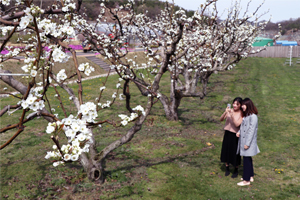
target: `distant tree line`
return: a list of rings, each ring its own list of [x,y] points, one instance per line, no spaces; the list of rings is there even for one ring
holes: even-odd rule
[[[158,0],[145,0],[143,1],[139,0],[135,0],[135,4],[134,8],[136,13],[142,13],[146,14],[150,18],[154,19],[166,5],[166,3]],[[96,13],[99,13],[99,2],[97,2],[89,0],[83,0],[84,13],[85,12],[86,13],[89,20],[94,20],[98,17]],[[128,3],[128,0],[113,0],[106,3],[106,6],[111,8],[115,8],[121,5]],[[184,9],[186,12],[186,16],[191,17],[194,13],[194,11]],[[175,12],[181,8],[178,6],[174,6],[174,12]]]
[[[166,3],[159,0],[134,0],[135,2],[134,11],[137,13],[142,13],[146,14],[149,18],[155,19],[156,15],[159,14],[161,10],[165,8],[166,4]],[[88,20],[93,21],[97,19],[99,11],[100,11],[100,5],[101,1],[87,0],[83,0],[82,3],[82,9],[80,10],[80,14],[81,14],[85,13]],[[106,6],[110,8],[116,8],[129,2],[128,0],[109,0],[111,1],[106,2]],[[51,6],[53,6],[52,1],[48,0],[33,0],[33,4],[34,4],[44,9],[48,8]],[[0,8],[3,12],[8,11],[14,6],[10,6],[15,4],[16,0],[12,0],[11,5],[9,6],[5,6],[0,3]],[[186,13],[187,17],[189,17],[193,16],[194,12],[195,11],[183,9],[187,12]],[[174,9],[174,12],[178,11],[181,7],[175,5],[173,9]],[[60,4],[60,1],[57,1],[57,4]],[[173,2],[169,2],[170,5]]]
[[[291,19],[283,21],[276,23],[269,22],[266,27],[265,29],[266,31],[271,30],[277,30],[278,28],[278,24],[281,24],[282,30],[282,35],[284,35],[288,31],[294,29],[300,30],[300,18],[296,19]]]

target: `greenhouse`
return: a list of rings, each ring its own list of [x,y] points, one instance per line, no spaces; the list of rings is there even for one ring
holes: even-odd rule
[[[252,46],[273,46],[273,39],[269,38],[256,37],[254,43],[253,42]]]

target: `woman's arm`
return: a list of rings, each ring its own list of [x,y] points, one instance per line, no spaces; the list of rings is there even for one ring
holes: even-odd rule
[[[235,118],[233,114],[233,112],[230,112],[231,117],[234,125],[237,127],[239,127],[241,124],[243,120],[242,116],[240,115],[237,120],[236,118]]]
[[[224,113],[221,115],[220,120],[220,121],[224,121],[222,120],[226,119],[228,113],[230,109],[227,107]]]
[[[250,145],[255,134],[256,128],[258,121],[257,115],[253,114],[250,116],[248,117],[250,117],[249,122],[249,127],[245,136],[245,145],[249,147],[250,147]]]

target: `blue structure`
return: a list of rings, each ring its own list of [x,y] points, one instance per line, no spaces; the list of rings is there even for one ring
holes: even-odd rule
[[[295,41],[289,41],[288,42],[284,42],[283,41],[282,46],[297,46],[297,42]]]
[[[296,41],[285,41],[284,43],[283,41],[281,45],[284,46],[297,46],[298,45]]]
[[[289,42],[286,40],[278,40],[277,42],[276,40],[276,45],[280,45],[284,42]]]

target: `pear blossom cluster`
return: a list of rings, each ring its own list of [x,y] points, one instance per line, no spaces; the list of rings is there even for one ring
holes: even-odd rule
[[[78,70],[82,72],[88,76],[94,71],[95,71],[94,67],[90,66],[90,64],[88,63],[83,63],[79,65]]]
[[[48,35],[46,34],[51,34],[55,37],[58,37],[64,35],[71,37],[74,37],[75,35],[75,31],[72,24],[69,22],[67,22],[63,24],[58,24],[53,22],[49,19],[46,18],[38,21],[38,27],[44,31],[40,34],[43,36]]]
[[[53,57],[54,62],[64,63],[67,62],[70,56],[69,56],[64,52],[60,49],[62,48],[54,48],[52,55]]]
[[[37,6],[31,5],[31,7],[27,7],[24,11],[25,12],[25,16],[22,17],[20,22],[19,25],[19,29],[25,29],[29,24],[33,22],[34,16],[38,16],[39,14],[43,14],[44,12],[44,10]]]
[[[62,119],[62,121],[53,122],[53,123],[49,122],[46,129],[46,133],[51,134],[57,134],[56,132],[62,127],[65,134],[68,139],[69,144],[61,146],[63,156],[55,144],[53,147],[54,151],[47,152],[46,159],[52,158],[60,161],[56,162],[52,165],[57,166],[64,163],[66,161],[77,161],[81,153],[85,153],[89,152],[89,148],[92,142],[92,134],[91,130],[87,127],[87,123],[91,123],[94,122],[98,115],[96,110],[96,106],[93,102],[88,102],[81,105],[77,115],[75,118],[72,114],[67,118]],[[82,115],[80,119],[78,117],[80,113]]]
[[[122,119],[121,123],[124,127],[125,126],[130,122],[136,119],[137,117],[138,119],[138,114],[136,113],[131,113],[131,115],[129,116],[123,114],[117,115]]]
[[[95,122],[95,120],[98,116],[96,109],[96,105],[92,102],[87,102],[87,103],[80,105],[80,110],[77,112],[80,114],[82,114],[82,118],[81,120],[88,122]]]
[[[56,132],[63,127],[63,131],[68,139],[68,144],[66,145],[64,144],[59,150],[57,145],[53,145],[53,151],[48,151],[45,159],[51,158],[57,161],[53,163],[53,166],[57,166],[66,162],[67,161],[77,161],[82,153],[86,153],[89,152],[89,148],[92,143],[92,134],[88,127],[87,129],[86,121],[75,117],[71,115],[67,118],[65,118],[61,121],[54,122],[52,123],[48,123],[46,130],[47,133],[50,134],[52,133],[57,134]]]
[[[65,72],[65,69],[61,69],[57,75],[57,80],[58,82],[66,80],[67,76]]]
[[[34,57],[26,57],[24,60],[25,65],[20,68],[26,73],[29,73],[30,71],[30,76],[32,77],[36,77],[38,73],[38,70],[35,64],[36,60],[36,58]]]
[[[134,108],[132,109],[135,111],[136,111],[141,114],[145,116],[145,112],[144,108],[140,105],[139,105]]]
[[[107,108],[109,108],[110,107],[112,102],[108,100],[107,99],[106,103],[98,103],[97,105],[101,107],[102,109]],[[113,98],[115,98],[113,94],[112,97]]]
[[[61,149],[58,149],[57,145],[53,145],[53,151],[49,151],[45,157],[47,159],[51,158],[57,161],[53,163],[53,166],[57,166],[63,164],[67,161],[77,161],[82,153],[87,153],[92,142],[92,134],[91,130],[87,127],[87,123],[91,123],[94,122],[98,115],[96,111],[96,106],[93,102],[88,102],[81,105],[78,114],[82,114],[81,119],[78,118],[79,115],[75,117],[71,115],[67,118],[62,119],[62,121],[53,122],[49,122],[46,129],[46,133],[56,135],[59,130],[62,128],[68,140],[68,145],[62,145]],[[121,125],[126,126],[130,122],[138,118],[139,115],[145,115],[144,108],[139,105],[132,109],[138,112],[136,113],[132,113],[129,117],[126,115],[118,115],[122,120]]]
[[[132,109],[138,113],[131,113],[131,115],[129,116],[123,114],[117,115],[122,119],[121,123],[124,127],[125,126],[130,122],[133,121],[139,117],[140,115],[144,115],[145,117],[145,112],[143,107],[139,105]]]
[[[17,103],[22,106],[23,109],[27,109],[28,108],[34,111],[42,110],[45,106],[44,104],[44,100],[39,99],[42,95],[40,93],[43,89],[43,87],[36,87],[32,89],[31,89],[29,94],[27,98],[22,100]]]
[[[8,32],[9,31],[10,31],[14,28],[12,27],[8,27],[10,26],[6,27],[1,27],[0,31],[2,32],[0,32],[2,35],[6,35]]]
[[[10,0],[1,0],[1,3],[4,5],[9,6],[10,4]]]
[[[21,20],[19,26],[20,29],[24,29],[28,26],[30,22],[33,22],[33,16],[29,14],[25,13],[28,14],[21,18]]]
[[[74,11],[72,10],[76,9],[76,3],[70,0],[64,0],[64,7],[63,5],[62,9],[63,12]]]

